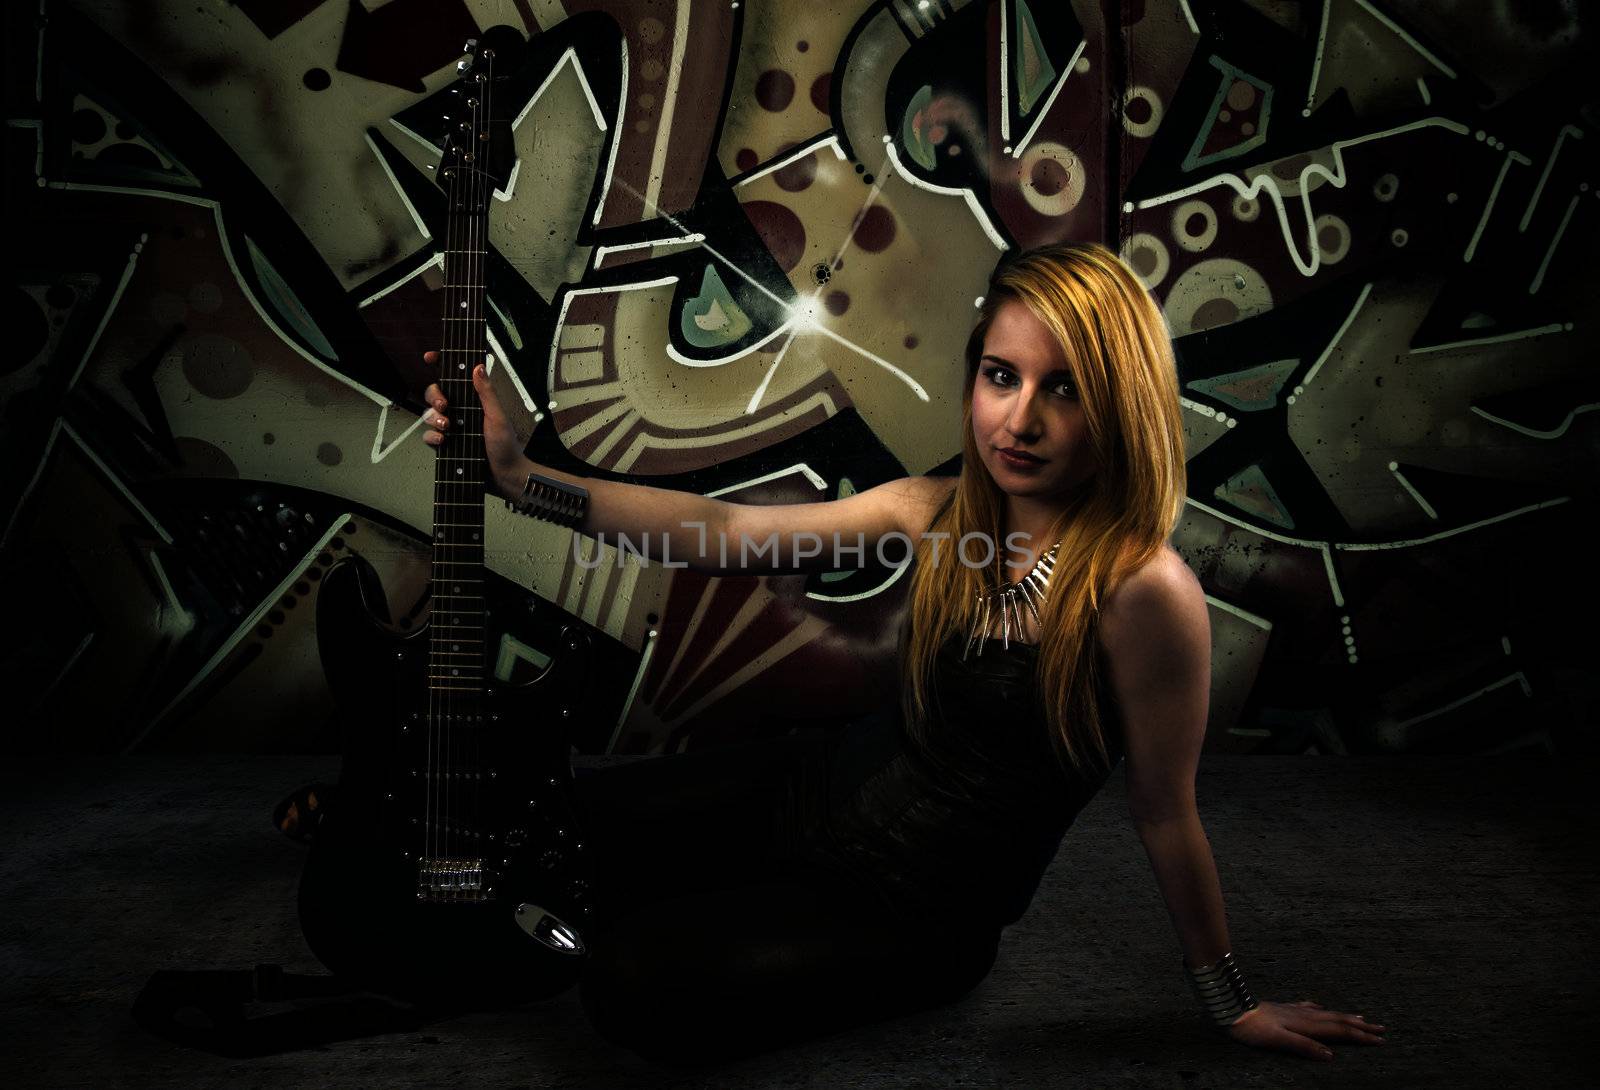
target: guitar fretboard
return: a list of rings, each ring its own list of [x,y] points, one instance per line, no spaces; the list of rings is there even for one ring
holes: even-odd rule
[[[490,80],[479,75],[465,103],[473,116],[456,127],[439,176],[449,197],[443,255],[444,296],[439,383],[451,422],[437,451],[433,518],[431,637],[428,677],[433,709],[469,715],[479,706],[483,687],[486,628],[483,560],[485,464],[483,452],[482,412],[471,378],[474,367],[488,361],[485,319],[488,212],[495,181],[479,167],[487,154]]]

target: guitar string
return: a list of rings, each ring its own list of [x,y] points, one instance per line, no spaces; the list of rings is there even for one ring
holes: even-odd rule
[[[460,141],[452,134],[452,167],[447,245],[445,360],[441,369],[448,392],[446,396],[451,411],[458,411],[462,403],[462,391],[458,376],[460,361],[466,354],[466,331],[462,327],[464,264],[467,256],[462,240],[464,208],[468,193],[461,180],[465,165]],[[445,673],[442,658],[436,655],[429,673],[439,717],[437,762],[433,779],[436,800],[434,838],[437,866],[444,869],[443,874],[436,873],[430,881],[436,885],[447,876],[451,851],[451,770],[450,751],[453,744],[454,697],[451,688],[444,684]],[[455,433],[448,430],[439,455],[448,460],[439,467],[440,492],[450,524],[456,523],[459,497],[450,470],[461,444]],[[460,639],[459,603],[446,596],[445,568],[454,566],[443,562],[436,567],[434,589],[436,600],[447,600],[449,608],[440,614],[441,621],[448,615],[451,639]],[[446,536],[453,546],[459,543],[454,532],[460,528],[454,525]]]
[[[456,371],[461,384],[455,402],[462,426],[457,429],[457,469],[451,477],[459,512],[469,510],[465,505],[475,501],[481,507],[482,497],[468,494],[466,483],[466,458],[475,451],[464,426],[470,399],[469,392],[478,354],[478,317],[474,312],[478,289],[480,194],[477,133],[482,102],[483,75],[479,69],[472,74],[471,118],[465,146],[467,200],[464,209],[467,249],[462,258],[459,308],[465,320],[461,324],[463,345]],[[452,895],[459,893],[462,875],[453,871],[468,854],[464,851],[461,806],[462,789],[460,759],[463,732],[470,733],[475,691],[463,693],[451,685],[450,764],[446,780],[449,803],[447,826],[453,870],[449,883]],[[488,638],[481,613],[475,616],[481,640]],[[469,669],[474,685],[481,685],[481,671]],[[479,642],[478,662],[481,667],[483,643]],[[459,611],[459,598],[452,598]],[[453,595],[459,587],[451,586]]]
[[[429,748],[427,782],[428,799],[427,838],[430,863],[438,857],[440,844],[437,823],[442,812],[435,804],[438,792],[439,750],[442,745],[443,722],[442,693],[433,676],[439,664],[437,649],[441,644],[439,632],[446,619],[446,611],[440,607],[440,549],[436,542],[432,590],[434,597],[433,637],[429,668]],[[448,401],[454,397],[454,385],[449,379],[452,342],[452,295],[459,257],[454,243],[458,230],[459,170],[453,134],[447,132],[446,170],[448,175],[445,250],[445,293],[440,368],[440,386]],[[436,523],[450,523],[443,475],[447,464],[436,463]],[[447,432],[436,453],[440,459],[446,457],[449,449]],[[452,528],[436,535],[436,541],[450,539]]]
[[[435,795],[436,791],[437,751],[442,724],[439,703],[440,694],[431,676],[434,671],[440,639],[440,631],[445,619],[437,592],[441,543],[449,537],[449,529],[436,530],[430,590],[433,595],[428,677],[428,744],[424,783],[426,802],[424,833],[426,848],[423,867],[419,869],[419,890],[425,887],[427,869],[437,854]],[[452,242],[455,226],[456,189],[459,179],[452,162],[451,134],[446,130],[443,162],[447,197],[444,248],[445,288],[440,345],[439,385],[447,400],[449,396],[448,370],[450,355],[450,286],[452,282]],[[436,460],[435,473],[435,527],[448,521],[440,484],[443,465]],[[445,457],[447,444],[442,439],[436,450],[436,458]]]
[[[483,294],[487,290],[483,276],[488,247],[488,198],[482,136],[490,108],[490,73],[484,70],[490,60],[486,49],[478,60],[476,105],[472,111],[472,233],[472,258],[467,264],[472,270],[467,305],[467,333],[472,351],[467,356],[467,382],[468,386],[483,354]],[[467,790],[461,793],[473,795],[469,813],[477,824],[477,738],[483,724],[477,721],[483,710],[483,652],[487,648],[480,642],[469,694],[468,721],[464,723]],[[482,430],[465,429],[462,457],[470,456],[470,471],[460,475],[476,504],[477,519],[483,518],[483,487],[474,484],[483,458]],[[488,618],[482,614],[485,603],[480,596],[478,622],[483,625],[483,639],[488,640]],[[482,561],[483,536],[481,532],[472,555]],[[469,844],[469,858],[478,858],[477,845]],[[462,406],[470,402],[466,389],[462,389]],[[478,839],[476,828],[462,830]],[[470,397],[475,406],[478,397],[475,390]]]
[[[459,415],[467,403],[467,390],[475,357],[471,300],[473,293],[476,207],[475,134],[477,117],[479,75],[474,71],[469,82],[473,89],[470,96],[470,121],[459,128],[471,126],[464,141],[459,167],[465,170],[465,196],[461,213],[465,234],[465,249],[458,264],[457,307],[460,351],[453,372],[459,384],[451,401]],[[445,881],[448,896],[454,896],[457,878],[455,871],[460,854],[458,842],[459,807],[458,800],[459,788],[456,765],[459,719],[463,709],[456,685],[447,688],[447,752],[444,784],[446,800],[444,818],[447,860],[451,860]],[[466,456],[466,438],[458,426],[454,431],[453,455],[457,459],[455,471],[446,475],[456,512],[465,514],[468,499],[460,485],[465,465],[458,460]],[[460,620],[460,601],[452,597],[452,621]],[[479,627],[480,638],[486,635]],[[457,587],[450,586],[453,596]]]
[[[489,173],[493,143],[489,127],[493,124],[494,50],[484,50],[483,92],[478,98],[483,105],[482,127],[478,132],[483,180],[482,243],[478,257],[478,320],[473,324],[482,342],[483,360],[488,364],[488,317],[485,308],[490,290],[490,211],[494,201],[494,182]],[[478,718],[472,731],[472,812],[476,821],[483,821],[483,732],[488,708],[488,674],[485,655],[479,654],[478,658],[477,681]],[[483,406],[478,404],[472,447],[472,467],[480,479],[474,489],[481,520],[483,508],[483,474],[488,467],[483,439]],[[477,586],[481,595],[488,590],[488,565],[482,561],[486,535],[478,535],[478,577],[486,580]],[[488,638],[488,598],[480,597],[477,607],[484,608],[483,633]],[[474,829],[474,840],[482,840],[482,829]],[[481,842],[477,842],[478,856],[486,855]],[[480,874],[480,884],[486,879]]]

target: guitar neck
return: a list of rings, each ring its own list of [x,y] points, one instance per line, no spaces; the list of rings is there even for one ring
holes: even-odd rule
[[[444,249],[444,307],[439,386],[447,402],[451,424],[436,452],[432,561],[430,690],[455,702],[482,694],[486,648],[485,573],[483,562],[485,471],[481,407],[472,383],[473,368],[488,359],[485,318],[488,211],[495,183],[481,167],[482,149],[487,149],[488,81],[483,81],[468,102],[474,119],[458,126],[456,157],[442,168],[441,179],[449,196]]]

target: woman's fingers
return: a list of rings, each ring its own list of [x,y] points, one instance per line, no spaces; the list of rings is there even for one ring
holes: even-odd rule
[[[443,430],[448,427],[448,418],[444,413],[447,403],[437,382],[428,385],[424,393],[424,399],[429,408],[424,411],[421,422],[424,426],[423,439],[428,445],[438,446],[443,440]],[[437,365],[440,359],[440,354],[437,350],[424,351],[423,361],[430,366]]]
[[[1331,1060],[1335,1055],[1325,1042],[1351,1042],[1363,1044],[1382,1044],[1384,1028],[1381,1024],[1370,1023],[1358,1015],[1324,1009],[1313,1001],[1304,1000],[1294,1003],[1262,1003],[1233,1022],[1228,1034],[1242,1043],[1322,1060]]]
[[[1307,1011],[1296,1020],[1294,1028],[1300,1032],[1324,1040],[1345,1040],[1366,1043],[1382,1043],[1386,1026],[1367,1022],[1359,1016],[1329,1011]]]
[[[1318,1060],[1333,1060],[1333,1051],[1318,1041],[1304,1034],[1283,1027],[1267,1041],[1270,1046],[1279,1050]]]
[[[1321,1021],[1328,1021],[1357,1026],[1364,1029],[1380,1031],[1386,1028],[1382,1024],[1366,1020],[1363,1016],[1344,1012],[1318,1009],[1304,1012],[1304,1016],[1310,1018]]]
[[[1329,1022],[1307,1026],[1301,1032],[1324,1041],[1342,1040],[1364,1043],[1382,1043],[1384,1038],[1377,1032],[1363,1029],[1356,1025]]]
[[[440,386],[435,382],[428,385],[424,395],[425,402],[436,409],[441,410],[445,407],[445,401]],[[423,358],[424,362],[430,365],[436,365],[440,359],[440,354],[437,350],[424,351]]]
[[[481,364],[476,366],[472,372],[472,379],[484,417],[484,433],[488,435],[502,429],[507,425],[504,411],[500,405],[485,366]]]

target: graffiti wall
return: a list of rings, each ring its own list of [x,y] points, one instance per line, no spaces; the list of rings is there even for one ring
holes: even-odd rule
[[[11,749],[333,751],[344,728],[326,682],[318,613],[357,604],[387,633],[415,631],[427,618],[435,468],[419,433],[424,351],[440,343],[448,207],[437,174],[452,107],[475,87],[457,65],[467,38],[493,46],[495,114],[515,164],[494,190],[483,253],[492,377],[538,460],[567,470],[756,503],[825,501],[907,474],[954,471],[959,455],[961,349],[989,272],[1004,251],[1062,239],[1097,239],[1117,248],[1161,302],[1177,344],[1189,456],[1189,501],[1174,542],[1206,586],[1215,643],[1210,749],[1278,753],[1589,750],[1596,717],[1593,538],[1600,396],[1595,318],[1600,127],[1592,12],[1572,0],[1074,0],[292,0],[47,0],[8,7],[6,184],[12,350],[1,370],[9,611],[3,672],[27,713],[9,717]],[[503,624],[486,662],[508,683],[539,676],[566,625],[592,634],[594,679],[571,734],[581,752],[664,752],[786,730],[798,721],[864,712],[893,693],[893,633],[906,589],[895,568],[719,579],[626,557],[590,568],[574,558],[571,533],[492,505],[483,550]],[[321,593],[343,572],[356,598]]]

